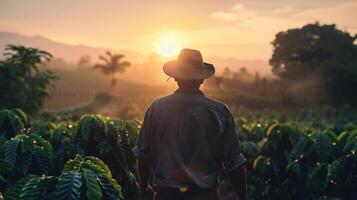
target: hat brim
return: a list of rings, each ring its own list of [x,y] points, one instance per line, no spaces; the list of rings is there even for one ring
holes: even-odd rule
[[[177,61],[179,60],[175,60],[167,62],[163,66],[163,70],[165,74],[169,76],[174,78],[185,79],[206,79],[210,77],[215,73],[215,69],[213,65],[208,63],[203,62],[202,70],[200,71],[192,71],[188,72],[180,70],[180,68],[179,66],[184,63],[181,63]]]

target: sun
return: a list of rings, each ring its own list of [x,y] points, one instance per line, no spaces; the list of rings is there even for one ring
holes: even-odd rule
[[[171,35],[166,35],[161,37],[157,42],[156,47],[156,52],[161,55],[165,57],[171,57],[177,55],[181,47],[180,48],[180,43],[177,37],[174,36],[176,35],[169,34]]]

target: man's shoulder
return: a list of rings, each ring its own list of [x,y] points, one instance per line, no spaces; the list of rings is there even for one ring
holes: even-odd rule
[[[227,105],[220,101],[207,97],[205,97],[206,104],[209,108],[213,109],[218,112],[224,115],[229,116],[231,115],[231,113]]]
[[[191,98],[189,99],[191,103],[199,105],[215,111],[225,116],[229,116],[232,114],[231,113],[229,109],[224,103],[217,100],[212,99],[203,95],[197,95],[196,98]],[[187,99],[180,99],[174,94],[170,94],[172,95],[165,96],[155,99],[152,103],[152,105],[158,105],[170,103],[175,102],[180,102],[180,100],[185,101],[189,100]]]
[[[173,94],[170,94],[170,95],[159,97],[153,100],[152,103],[153,104],[159,104],[166,103],[170,102],[173,98]]]

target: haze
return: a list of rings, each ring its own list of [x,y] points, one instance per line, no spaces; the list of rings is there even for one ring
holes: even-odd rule
[[[168,35],[175,35],[174,41],[181,47],[199,48],[207,56],[216,56],[224,58],[251,59],[261,59],[267,61],[271,55],[272,48],[270,44],[277,32],[291,28],[300,27],[306,24],[318,21],[322,23],[336,23],[339,28],[346,30],[353,34],[357,33],[357,1],[347,0],[324,0],[294,1],[274,0],[270,1],[252,0],[228,0],[224,1],[202,0],[194,0],[168,1],[164,0],[150,1],[132,1],[110,0],[105,1],[85,0],[56,0],[50,1],[46,0],[26,1],[2,0],[0,4],[0,31],[15,32],[27,35],[42,35],[54,40],[70,44],[84,44],[92,46],[119,49],[128,49],[147,54],[157,51],[157,46],[160,40]]]

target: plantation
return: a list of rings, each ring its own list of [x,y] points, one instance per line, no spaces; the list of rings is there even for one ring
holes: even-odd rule
[[[4,199],[138,199],[138,193],[136,185],[135,159],[131,150],[135,143],[140,125],[137,121],[124,121],[96,115],[84,115],[76,122],[65,118],[29,119],[27,115],[20,110],[0,110],[0,189]],[[257,115],[250,111],[248,117],[242,111],[239,115],[247,118],[236,118],[236,127],[241,143],[243,153],[248,159],[248,194],[251,199],[356,199],[357,179],[357,123],[353,119],[353,115],[333,113],[332,117],[319,118],[310,109],[310,113],[303,112],[295,116],[300,117],[304,116],[304,120],[288,119],[284,116],[276,117],[279,121],[273,119],[268,113]],[[232,191],[222,188],[222,196],[227,198]],[[224,183],[229,182],[223,174]],[[332,113],[331,108],[324,113]],[[275,113],[269,113],[273,116],[280,116]]]
[[[99,200],[206,199],[239,200],[253,199],[262,200],[357,200],[357,38],[356,19],[357,1],[318,0],[312,1],[257,1],[182,1],[178,2],[160,1],[109,1],[105,3],[97,1],[35,1],[20,3],[13,1],[1,1],[0,62],[0,200]],[[222,102],[225,106],[197,96],[201,91],[209,98]],[[154,100],[172,93],[178,94],[158,101]],[[156,181],[149,175],[154,169]],[[224,162],[226,166],[218,166],[217,162]],[[138,160],[134,155],[133,149],[137,150]],[[141,126],[145,127],[139,136]],[[217,189],[215,182],[219,175]],[[155,181],[161,188],[155,187]]]
[[[136,180],[134,173],[134,158],[131,152],[137,131],[137,126],[136,122],[114,120],[93,115],[85,115],[76,123],[69,121],[52,122],[30,121],[22,111],[16,110],[1,110],[0,115],[1,149],[0,171],[1,175],[1,191],[5,199],[137,199]]]

